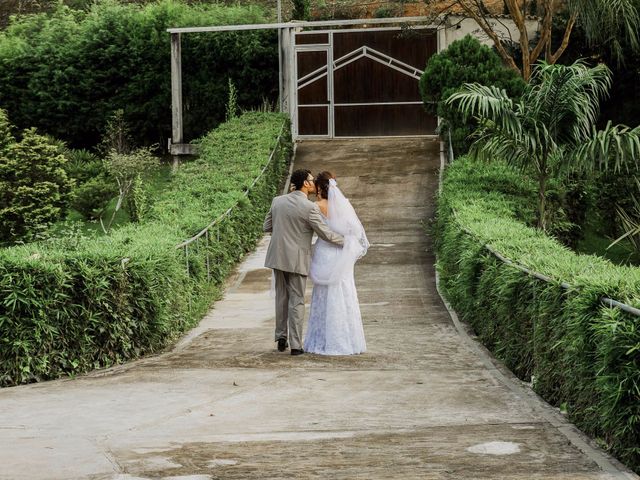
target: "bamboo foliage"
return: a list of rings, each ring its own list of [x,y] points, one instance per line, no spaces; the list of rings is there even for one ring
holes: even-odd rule
[[[285,123],[288,132],[288,120],[281,114],[251,112],[224,124],[201,140],[201,158],[184,165],[172,178],[171,183],[143,221],[115,229],[110,235],[76,242],[69,238],[0,249],[0,287],[4,293],[0,308],[0,387],[78,374],[124,361],[162,349],[202,318],[235,262],[251,249],[262,235],[262,222],[281,181],[292,148],[290,136],[285,136],[277,158],[269,163],[270,154]],[[190,251],[188,257],[174,246],[192,235],[233,205],[237,205],[231,218],[222,225],[218,235],[211,237],[207,245]],[[266,166],[270,168],[245,196],[246,190]]]
[[[611,243],[608,248],[609,248],[623,240],[627,239],[633,246],[636,251],[640,251],[640,200],[637,195],[631,195],[632,204],[633,206],[631,210],[628,210],[619,206],[616,208],[618,216],[622,224],[622,227],[625,233]],[[635,176],[635,180],[638,192],[640,192],[640,179]]]

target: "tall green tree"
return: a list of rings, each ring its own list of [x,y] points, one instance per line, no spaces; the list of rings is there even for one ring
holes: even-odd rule
[[[160,144],[163,148],[171,131],[170,35],[166,31],[169,27],[262,23],[267,21],[264,10],[255,6],[225,6],[220,3],[202,2],[188,4],[183,0],[161,0],[139,4],[113,0],[91,2],[90,8],[78,10],[60,4],[50,12],[16,17],[5,31],[0,31],[0,106],[8,111],[13,123],[20,128],[35,126],[38,130],[62,139],[75,148],[90,148],[99,142],[107,120],[116,109],[123,109],[137,145]],[[278,83],[277,38],[275,32],[268,31],[224,32],[183,36],[183,93],[185,134],[188,140],[199,137],[224,120],[228,77],[233,78],[238,90],[238,104],[245,109],[261,105],[264,97],[276,98]]]
[[[595,126],[598,117],[600,100],[607,94],[611,84],[611,72],[604,64],[590,68],[582,60],[568,66],[543,63],[537,65],[523,95],[517,100],[511,99],[503,89],[470,83],[446,101],[457,107],[463,114],[474,117],[479,124],[470,153],[477,158],[488,160],[500,158],[515,166],[535,172],[538,182],[538,227],[547,230],[547,183],[551,177],[559,177],[563,172],[593,170],[597,168],[618,170],[637,166],[640,161],[640,127],[633,128],[608,123],[604,129],[598,131]]]

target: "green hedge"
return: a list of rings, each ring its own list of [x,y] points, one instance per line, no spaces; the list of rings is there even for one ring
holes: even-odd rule
[[[12,121],[20,128],[33,127],[68,142],[74,147],[93,147],[99,142],[107,121],[114,111],[122,108],[137,144],[159,144],[163,149],[171,132],[170,35],[165,29],[172,27],[267,23],[268,15],[258,6],[225,6],[218,3],[189,5],[179,0],[161,0],[143,5],[103,0],[94,3],[88,11],[76,10],[60,5],[53,12],[19,16],[6,30],[0,32],[0,107],[7,110]],[[224,120],[229,78],[236,85],[240,108],[260,107],[265,96],[273,102],[277,97],[278,78],[277,37],[275,31],[252,31],[182,35],[184,123],[187,140],[203,135]]]
[[[606,296],[634,306],[640,307],[640,269],[615,265],[599,257],[576,254],[541,232],[525,225],[534,216],[535,186],[532,181],[500,163],[482,164],[461,157],[448,167],[437,209],[436,244],[441,285],[446,296],[461,317],[472,325],[482,342],[523,380],[532,380],[534,390],[552,404],[567,410],[570,419],[584,431],[598,439],[603,446],[636,470],[640,470],[640,318],[602,305],[599,298]],[[552,282],[545,282],[499,260],[485,245],[516,263],[551,278]],[[561,285],[564,281],[572,287],[566,290]]]
[[[117,230],[109,236],[88,240],[69,239],[0,249],[0,385],[7,386],[87,372],[161,349],[197,322],[216,295],[219,287],[233,265],[262,235],[262,223],[271,199],[277,193],[291,150],[288,119],[280,114],[250,113],[226,123],[202,139],[200,159],[182,166],[172,181],[164,199],[154,205],[150,220],[142,224],[132,224]],[[240,200],[233,214],[221,224],[219,242],[214,234],[208,247],[202,242],[190,249],[188,258],[190,275],[187,274],[184,250],[175,249],[177,244],[196,233]],[[266,164],[284,123],[284,147],[248,195],[242,195]],[[207,281],[205,257],[207,248],[211,256],[212,282]]]

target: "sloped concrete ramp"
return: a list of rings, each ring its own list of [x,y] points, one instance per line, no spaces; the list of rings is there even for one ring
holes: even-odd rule
[[[168,353],[80,378],[0,390],[0,479],[191,479],[566,479],[577,480],[637,478],[601,452],[553,410],[494,362],[449,313],[437,293],[432,249],[422,221],[432,217],[440,158],[438,143],[429,139],[359,140],[304,142],[297,147],[296,167],[332,171],[361,216],[373,247],[357,267],[356,277],[368,345],[367,354],[349,357],[293,356],[276,352],[273,337],[273,301],[270,295],[270,271],[262,268],[268,237],[239,267],[222,299],[199,325]]]

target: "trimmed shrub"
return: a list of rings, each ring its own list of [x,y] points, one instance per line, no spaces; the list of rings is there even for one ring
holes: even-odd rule
[[[166,198],[152,205],[148,220],[116,229],[110,236],[72,241],[67,238],[14,247],[0,250],[0,385],[7,386],[82,373],[160,350],[198,321],[213,299],[233,264],[252,248],[262,233],[262,221],[280,184],[291,149],[288,120],[281,114],[248,113],[222,126],[202,139],[200,159],[182,166],[167,190]],[[239,201],[232,214],[219,227],[220,236],[212,235],[209,243],[201,242],[191,246],[188,257],[176,245],[193,235]],[[266,165],[284,123],[284,146],[245,198],[244,193]],[[211,262],[211,281],[206,276],[206,253]]]
[[[115,182],[108,175],[102,160],[92,153],[86,150],[66,150],[65,155],[68,161],[65,167],[68,176],[74,180],[76,185],[72,192],[72,198],[70,206],[77,211],[86,219],[94,220],[99,218],[109,201],[117,195],[118,191]]]
[[[23,131],[21,142],[0,146],[0,199],[0,242],[10,242],[26,239],[32,239],[44,231],[53,223],[63,217],[69,202],[72,183],[64,169],[67,160],[60,152],[58,146],[52,145],[48,139],[36,133],[35,128]]]
[[[108,119],[115,110],[123,109],[127,123],[135,134],[134,143],[140,145],[158,144],[164,147],[171,133],[170,36],[166,29],[172,27],[256,23],[267,23],[266,14],[258,6],[226,7],[216,3],[190,5],[174,0],[163,0],[143,5],[107,0],[93,3],[88,10],[74,10],[59,4],[53,12],[20,16],[0,35],[0,106],[8,111],[14,123],[21,128],[34,126],[77,147],[92,147],[99,142]],[[201,136],[224,120],[228,80],[232,80],[237,87],[239,106],[250,109],[261,104],[264,96],[277,98],[277,39],[275,31],[253,31],[188,35],[183,36],[183,98],[186,141]]]
[[[15,143],[15,139],[12,134],[12,127],[9,121],[6,111],[0,109],[0,154],[4,154],[8,150],[9,146]]]
[[[425,70],[420,79],[419,87],[427,111],[440,117],[446,122],[442,127],[450,129],[454,151],[458,155],[467,153],[471,143],[467,138],[477,128],[477,123],[472,119],[465,120],[455,108],[445,103],[448,97],[459,89],[466,83],[477,83],[488,86],[494,86],[504,89],[510,97],[516,97],[522,94],[525,83],[515,71],[505,67],[498,55],[487,46],[483,45],[473,36],[467,35],[462,39],[451,43],[446,50],[430,57]]]
[[[461,157],[448,168],[437,209],[436,244],[443,291],[460,316],[471,324],[482,341],[511,369],[523,380],[532,381],[534,390],[552,404],[566,408],[570,419],[584,431],[600,440],[604,447],[634,469],[640,469],[640,318],[620,310],[604,306],[599,299],[604,296],[638,307],[640,303],[640,269],[617,266],[598,256],[578,255],[538,230],[525,225],[535,214],[535,184],[499,162],[484,165]],[[548,283],[499,260],[489,248],[516,263],[550,278]],[[562,282],[569,284],[571,288],[562,288]]]
[[[96,220],[101,216],[110,200],[117,196],[118,192],[112,180],[103,175],[101,175],[85,182],[74,189],[73,193],[74,197],[71,203],[71,207],[80,213],[86,220]]]

